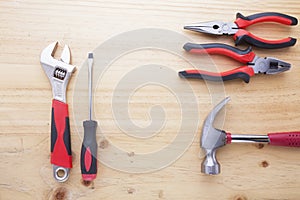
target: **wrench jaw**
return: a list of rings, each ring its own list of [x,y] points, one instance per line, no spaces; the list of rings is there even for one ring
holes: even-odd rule
[[[68,46],[66,45],[65,45],[63,50],[61,56],[60,60],[65,63],[70,64],[71,60],[71,54]]]
[[[75,70],[75,66],[69,64],[70,62],[70,58],[71,54],[69,49],[67,45],[66,44],[64,48],[60,60],[58,60],[53,57],[56,49],[58,45],[58,42],[54,42],[49,45],[42,51],[40,59],[41,64],[52,86],[53,98],[62,102],[66,103],[66,92],[70,77]]]

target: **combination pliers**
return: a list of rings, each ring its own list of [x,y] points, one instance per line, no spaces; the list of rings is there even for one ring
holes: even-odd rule
[[[207,80],[212,81],[224,81],[231,80],[239,78],[243,80],[248,84],[250,80],[250,77],[260,73],[265,74],[275,74],[283,72],[288,70],[291,68],[291,64],[275,58],[269,57],[259,57],[252,51],[251,47],[246,48],[248,49],[243,50],[224,44],[217,43],[203,44],[186,43],[183,48],[188,52],[202,54],[215,54],[224,55],[232,58],[242,63],[248,64],[246,66],[242,66],[232,70],[220,73],[216,72],[210,72],[202,70],[194,69],[180,71],[179,74],[180,77],[189,78],[195,78]]]

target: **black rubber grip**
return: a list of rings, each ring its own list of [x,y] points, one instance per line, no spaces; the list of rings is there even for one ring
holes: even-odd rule
[[[201,44],[190,43],[186,43],[183,47],[184,50],[188,52],[193,49],[207,49],[205,50],[212,49],[226,49],[240,55],[244,55],[250,53],[252,50],[251,46],[244,50],[239,49],[226,44],[221,43],[217,43]]]
[[[259,13],[247,16],[242,15],[241,13],[237,13],[236,16],[237,20],[239,18],[250,21],[253,20],[260,18],[269,17],[278,17],[287,19],[292,23],[289,25],[297,25],[298,23],[298,22],[297,18],[281,13],[273,12],[262,12],[264,13]]]
[[[65,148],[67,151],[68,155],[70,155],[72,154],[71,149],[71,143],[70,132],[70,128],[69,117],[65,117],[65,122],[64,120],[65,126],[65,128],[63,134],[63,141]],[[57,122],[55,120],[55,108],[52,108],[51,121],[51,152],[53,152],[57,141],[58,135],[56,124]]]
[[[67,104],[54,99],[53,99],[52,103],[51,126],[51,163],[55,165],[68,168],[72,168],[72,159],[71,142],[70,127],[68,110],[68,106]]]
[[[81,161],[80,159],[81,166],[81,171],[83,179],[91,181],[92,180],[96,177],[97,171],[97,150],[98,146],[96,140],[96,136],[97,122],[92,120],[87,120],[83,122],[84,132],[84,136],[81,151]]]
[[[290,37],[288,38],[290,39],[284,42],[278,43],[272,43],[261,41],[252,37],[249,35],[240,35],[242,36],[237,36],[235,40],[235,45],[240,45],[238,44],[246,43],[255,46],[259,48],[272,49],[286,48],[287,47],[293,46],[296,44],[297,40],[297,39]]]
[[[54,108],[52,108],[51,121],[51,147],[50,145],[51,154],[54,150],[54,147],[56,143],[58,136],[56,125],[55,119],[54,116],[55,115],[54,112]]]
[[[250,79],[250,76],[246,73],[239,72],[232,74],[224,76],[213,76],[205,74],[198,73],[194,73],[192,74],[185,71],[181,71],[180,73],[179,71],[179,76],[183,78],[189,78],[200,79],[217,82],[223,81],[227,81],[237,79],[242,79],[245,83],[249,83]]]

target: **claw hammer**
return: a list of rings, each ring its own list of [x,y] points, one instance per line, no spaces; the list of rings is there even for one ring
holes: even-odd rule
[[[52,88],[53,97],[52,104],[51,127],[51,164],[53,164],[53,174],[55,179],[59,182],[63,182],[67,180],[69,176],[69,171],[72,166],[72,157],[70,135],[69,115],[68,110],[68,105],[66,102],[66,92],[69,80],[72,74],[75,70],[75,66],[70,65],[70,58],[71,56],[69,48],[66,44],[64,48],[59,61],[53,57],[56,49],[58,45],[58,42],[53,42],[44,49],[41,54],[40,59],[41,64],[51,84]]]
[[[216,158],[216,150],[221,147],[234,142],[239,143],[266,143],[272,145],[281,146],[296,147],[300,147],[300,132],[270,133],[266,135],[246,135],[242,134],[240,135],[236,135],[214,128],[213,124],[216,116],[219,112],[229,101],[231,97],[227,97],[218,104],[213,109],[209,114],[204,122],[202,130],[202,134],[200,144],[201,148],[205,151],[205,158],[202,163],[201,170],[202,173],[215,175],[220,173],[220,165]]]

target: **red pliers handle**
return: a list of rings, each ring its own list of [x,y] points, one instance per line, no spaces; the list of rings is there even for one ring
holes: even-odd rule
[[[208,44],[200,44],[186,43],[183,48],[188,52],[202,54],[208,53],[209,54],[219,54],[227,56],[232,58],[240,62],[245,64],[249,63],[253,61],[256,55],[252,51],[250,47],[245,50],[241,50],[228,45],[216,43]],[[202,70],[196,70],[196,69],[180,71],[179,74],[180,77],[189,78],[194,78],[207,80],[212,81],[226,81],[240,78],[247,83],[250,81],[250,77],[255,74],[253,68],[248,66],[243,66],[232,70],[224,72],[219,73],[215,72],[210,72]]]
[[[238,26],[238,30],[234,35],[233,37],[235,41],[236,46],[237,45],[241,43],[247,43],[260,48],[272,49],[281,48],[292,46],[296,43],[296,39],[291,37],[286,38],[278,40],[268,40],[260,38],[252,34],[246,30],[243,28],[245,28],[251,25],[262,22],[275,22],[283,24],[292,26],[293,25],[297,25],[298,21],[296,18],[285,14],[273,12],[263,12],[265,13],[260,13],[252,15],[246,17],[239,13],[236,14],[236,19],[234,23]]]

